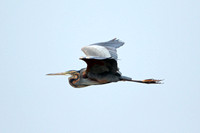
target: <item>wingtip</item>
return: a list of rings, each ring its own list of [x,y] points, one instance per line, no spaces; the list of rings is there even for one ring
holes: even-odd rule
[[[112,42],[121,43],[122,46],[125,42],[124,42],[117,38],[115,38],[109,41]]]
[[[117,40],[119,39],[115,38],[110,41],[113,41]]]

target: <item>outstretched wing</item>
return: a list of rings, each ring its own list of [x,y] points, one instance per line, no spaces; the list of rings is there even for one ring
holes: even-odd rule
[[[121,75],[118,68],[117,63],[118,62],[114,59],[109,58],[101,59],[89,58],[83,57],[79,59],[81,59],[84,60],[87,64],[86,72],[84,77],[86,77],[92,80],[98,81],[100,83],[105,83],[119,81],[119,78]]]
[[[87,67],[86,72],[89,73],[89,72],[95,74],[111,73],[113,74],[117,72],[118,71],[119,71],[117,64],[117,61],[115,59],[107,58],[103,59],[99,59],[91,58],[81,57],[80,59],[86,62],[87,63]]]
[[[107,42],[97,43],[87,46],[83,47],[82,50],[86,55],[86,57],[81,57],[80,59],[85,61],[87,64],[86,74],[88,78],[100,81],[106,82],[117,81],[119,76],[120,76],[119,70],[117,64],[117,53],[116,49],[123,45],[125,43],[115,39],[114,39]]]
[[[81,50],[85,53],[86,57],[94,57],[102,59],[103,58],[111,58],[117,60],[118,56],[117,55],[117,50],[115,50],[124,44],[125,43],[121,41],[115,38],[115,39],[110,40],[110,41],[98,43],[92,44],[88,46],[83,47]]]

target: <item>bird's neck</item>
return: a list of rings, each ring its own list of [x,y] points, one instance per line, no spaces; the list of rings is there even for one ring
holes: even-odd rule
[[[69,81],[70,85],[76,88],[80,87],[78,85],[78,84],[80,80],[80,74],[78,73],[76,74],[72,75],[74,76],[69,77]]]

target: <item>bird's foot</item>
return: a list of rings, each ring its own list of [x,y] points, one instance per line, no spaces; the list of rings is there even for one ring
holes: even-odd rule
[[[164,84],[160,81],[164,81],[162,80],[150,79],[146,79],[141,81],[143,82],[141,83],[152,84]]]

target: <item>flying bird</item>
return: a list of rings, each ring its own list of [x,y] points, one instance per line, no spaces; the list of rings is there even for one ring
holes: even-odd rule
[[[77,88],[86,87],[92,85],[99,85],[104,84],[121,81],[128,81],[140,83],[153,84],[160,84],[162,80],[149,79],[141,80],[134,80],[130,77],[124,76],[122,74],[119,70],[117,62],[118,58],[117,52],[117,48],[118,48],[124,45],[124,42],[121,41],[115,38],[115,39],[110,40],[110,41],[92,44],[88,46],[83,47],[81,50],[85,53],[86,57],[80,57],[80,59],[86,62],[87,66],[87,67],[77,71],[76,70],[72,70],[64,72],[58,73],[51,73],[46,75],[72,75],[68,78],[70,86]]]

